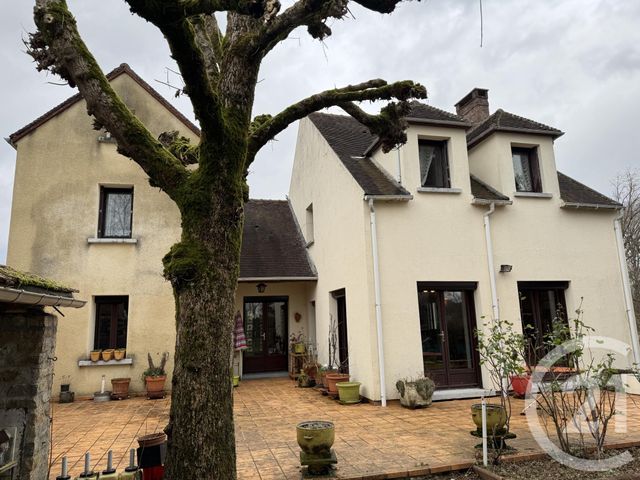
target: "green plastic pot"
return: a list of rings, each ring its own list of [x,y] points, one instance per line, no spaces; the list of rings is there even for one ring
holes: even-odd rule
[[[239,386],[240,378],[238,375],[235,375],[232,377],[233,387],[235,387]]]
[[[340,401],[347,404],[356,403],[360,402],[360,395],[359,391],[361,383],[359,382],[337,382],[336,385],[338,389],[339,397]]]

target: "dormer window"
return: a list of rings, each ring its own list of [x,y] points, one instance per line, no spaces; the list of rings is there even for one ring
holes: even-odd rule
[[[432,188],[450,188],[450,181],[449,168],[447,154],[447,141],[423,140],[419,140],[419,147],[420,175],[421,183],[421,187]]]
[[[512,147],[512,156],[515,180],[516,188],[517,192],[534,192],[538,193],[542,192],[542,186],[537,148]]]

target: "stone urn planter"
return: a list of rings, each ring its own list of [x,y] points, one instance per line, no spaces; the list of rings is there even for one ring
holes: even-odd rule
[[[328,421],[323,421],[315,420],[313,421],[306,421],[298,424],[296,428],[297,436],[297,442],[303,452],[307,454],[325,454],[330,451],[335,439],[335,427],[333,423]]]
[[[354,404],[360,402],[360,390],[361,382],[338,382],[336,384],[339,394],[339,399],[341,403],[346,404]]]
[[[507,420],[507,416],[505,408],[500,405],[492,404],[486,404],[487,412],[486,416],[487,426],[487,431],[489,434],[500,431],[505,427]],[[482,430],[482,404],[473,404],[471,407],[472,419],[479,432]]]
[[[349,382],[349,374],[335,373],[328,373],[325,377],[325,385],[327,389],[330,394],[338,394],[336,383],[341,382]]]
[[[112,390],[111,396],[113,400],[114,399],[121,400],[129,398],[129,392],[130,378],[111,378]]]
[[[432,404],[432,397],[435,390],[435,384],[430,378],[424,377],[414,379],[402,379],[396,382],[396,388],[400,395],[400,402],[402,406],[410,409],[423,408]]]

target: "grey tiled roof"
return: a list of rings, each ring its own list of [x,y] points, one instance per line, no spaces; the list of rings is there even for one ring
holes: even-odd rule
[[[411,110],[407,117],[408,120],[414,119],[427,122],[431,121],[434,123],[442,123],[465,128],[471,126],[465,119],[457,115],[417,101],[410,102]]]
[[[556,138],[564,134],[563,132],[557,129],[529,119],[499,109],[481,123],[467,133],[467,143],[469,148],[474,146],[487,136],[497,131],[530,133],[548,135]]]
[[[319,113],[312,113],[309,117],[362,189],[366,195],[400,196],[410,196],[409,192],[378,168],[370,158],[362,156],[368,147],[378,138],[371,134],[367,128],[352,117],[348,116]]]
[[[510,198],[501,193],[496,190],[473,175],[470,176],[471,184],[471,189],[472,193],[475,198],[483,200],[496,201],[509,201]]]
[[[621,204],[615,201],[558,171],[558,178],[560,189],[560,193],[561,199],[567,203],[615,207],[622,207]]]
[[[300,278],[313,278],[317,276],[311,264],[307,254],[303,238],[288,202],[279,200],[250,200],[244,206],[245,216],[240,266],[240,278],[272,278],[277,277]]]

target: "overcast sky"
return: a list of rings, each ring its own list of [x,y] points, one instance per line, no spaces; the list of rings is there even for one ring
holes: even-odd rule
[[[254,113],[276,113],[296,100],[325,89],[374,78],[390,80],[413,79],[427,86],[430,104],[452,111],[454,103],[476,86],[490,89],[490,111],[500,108],[556,127],[567,133],[555,143],[558,169],[609,195],[612,180],[619,172],[639,166],[640,136],[640,0],[484,0],[484,46],[480,49],[480,18],[477,0],[427,0],[402,3],[392,15],[373,14],[354,4],[351,8],[355,18],[330,22],[334,34],[323,43],[313,40],[301,29],[271,53],[262,66]],[[105,2],[68,0],[85,40],[106,72],[124,61],[192,119],[188,98],[174,99],[172,90],[154,81],[166,79],[166,67],[174,67],[162,37],[154,27],[129,13],[123,0]],[[36,71],[30,58],[25,54],[22,39],[34,28],[31,14],[34,1],[1,2],[0,21],[0,133],[4,138],[74,93],[69,87],[49,84],[59,79]],[[297,126],[293,125],[260,153],[249,177],[252,198],[284,198],[288,190]],[[5,261],[15,160],[15,152],[6,142],[0,142],[0,263]]]

